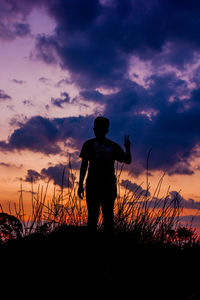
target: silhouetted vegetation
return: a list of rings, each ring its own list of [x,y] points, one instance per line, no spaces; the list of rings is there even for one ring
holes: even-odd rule
[[[199,256],[200,248],[198,236],[192,226],[186,226],[181,223],[181,203],[177,197],[171,198],[168,190],[165,197],[160,197],[160,192],[163,176],[159,181],[155,191],[150,194],[148,178],[146,192],[139,188],[133,191],[126,187],[122,189],[119,181],[123,166],[117,169],[118,196],[115,203],[115,235],[112,241],[107,241],[104,237],[102,219],[100,215],[96,240],[90,240],[86,227],[87,213],[85,202],[77,197],[77,184],[75,174],[71,168],[63,170],[62,183],[67,179],[68,183],[68,188],[63,188],[63,184],[58,192],[55,187],[51,200],[47,197],[48,185],[44,188],[39,186],[36,193],[32,192],[32,215],[27,217],[24,210],[22,186],[18,205],[14,206],[15,212],[8,214],[2,211],[0,218],[1,241],[0,254],[4,259],[1,267],[4,275],[3,284],[7,296],[17,296],[28,293],[34,296],[78,298],[91,295],[95,300],[106,296],[137,299],[198,299],[199,285],[197,273],[200,267]]]

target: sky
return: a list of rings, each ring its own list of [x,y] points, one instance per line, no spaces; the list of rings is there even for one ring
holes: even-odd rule
[[[80,165],[79,152],[84,141],[93,137],[93,120],[100,114],[110,119],[110,130],[108,137],[123,146],[123,136],[129,133],[132,144],[131,148],[133,157],[132,164],[124,168],[123,183],[129,181],[130,188],[143,184],[145,189],[146,162],[148,151],[152,149],[149,161],[149,180],[153,189],[164,172],[165,174],[162,189],[164,194],[170,185],[170,191],[180,193],[187,215],[198,214],[200,197],[199,185],[200,173],[200,55],[200,2],[196,0],[122,0],[28,0],[0,0],[0,107],[1,113],[0,126],[0,202],[4,205],[17,200],[20,184],[29,197],[31,178],[36,186],[49,180],[59,187],[63,166],[67,164],[70,155],[73,168],[77,170],[77,177]]]

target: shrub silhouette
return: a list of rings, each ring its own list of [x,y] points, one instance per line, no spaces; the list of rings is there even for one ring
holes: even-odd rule
[[[8,213],[0,213],[0,242],[3,243],[7,242],[8,240],[15,239],[22,237],[23,228],[22,224],[15,216],[7,214]]]

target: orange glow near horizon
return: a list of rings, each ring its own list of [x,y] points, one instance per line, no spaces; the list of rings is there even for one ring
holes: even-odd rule
[[[47,189],[46,198],[43,208],[42,212],[43,216],[47,216],[48,211],[49,213],[48,219],[51,220],[51,208],[55,213],[55,209],[58,209],[58,214],[56,218],[59,222],[67,222],[74,224],[74,218],[78,220],[80,216],[78,212],[82,211],[83,212],[82,216],[85,224],[87,221],[87,211],[85,198],[81,201],[76,195],[75,189],[74,191],[73,189],[71,199],[69,196],[69,192],[68,188],[63,188],[63,202],[59,199],[61,190],[60,187],[56,186],[51,182],[47,185],[44,181],[40,181],[37,183],[33,184],[33,198],[38,199],[41,203],[43,201],[46,189]],[[24,214],[23,222],[31,221],[33,209],[32,196],[32,187],[31,183],[24,182],[20,183],[17,179],[9,188],[9,192],[7,189],[7,185],[1,183],[0,187],[1,191],[1,199],[0,203],[2,208],[4,212],[10,213],[16,216],[15,207],[19,210],[20,189],[22,189]],[[195,209],[186,209],[184,208],[181,213],[181,217],[189,216],[188,222],[184,221],[183,224],[184,225],[190,226],[191,215],[199,216],[199,210]],[[64,205],[63,207],[70,207],[70,205],[75,206],[77,210],[73,215],[72,220],[66,212],[65,209],[62,211],[62,205]],[[168,185],[163,180],[163,185],[160,193],[158,196],[161,198],[166,196],[166,193],[168,189]],[[158,177],[155,185],[151,181],[151,195],[153,195],[154,190],[158,181]],[[200,227],[195,223],[191,225],[196,229],[197,234],[200,235]],[[121,175],[121,179],[126,179],[127,177],[126,171]],[[121,196],[123,196],[125,190],[121,187]],[[63,217],[59,219],[63,212],[64,212]],[[145,185],[141,186],[145,189]],[[52,213],[52,217],[54,220],[54,216]],[[138,184],[141,183],[138,179]],[[77,177],[76,181],[77,183],[78,179]],[[143,177],[143,182],[145,179]]]

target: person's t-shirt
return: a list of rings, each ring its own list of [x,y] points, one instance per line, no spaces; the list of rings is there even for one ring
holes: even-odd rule
[[[88,178],[95,179],[109,179],[114,177],[115,175],[114,164],[115,160],[120,162],[124,162],[126,154],[118,144],[108,139],[106,139],[102,141],[100,141],[95,138],[89,140],[84,143],[81,150],[80,157],[89,161],[89,163]]]

